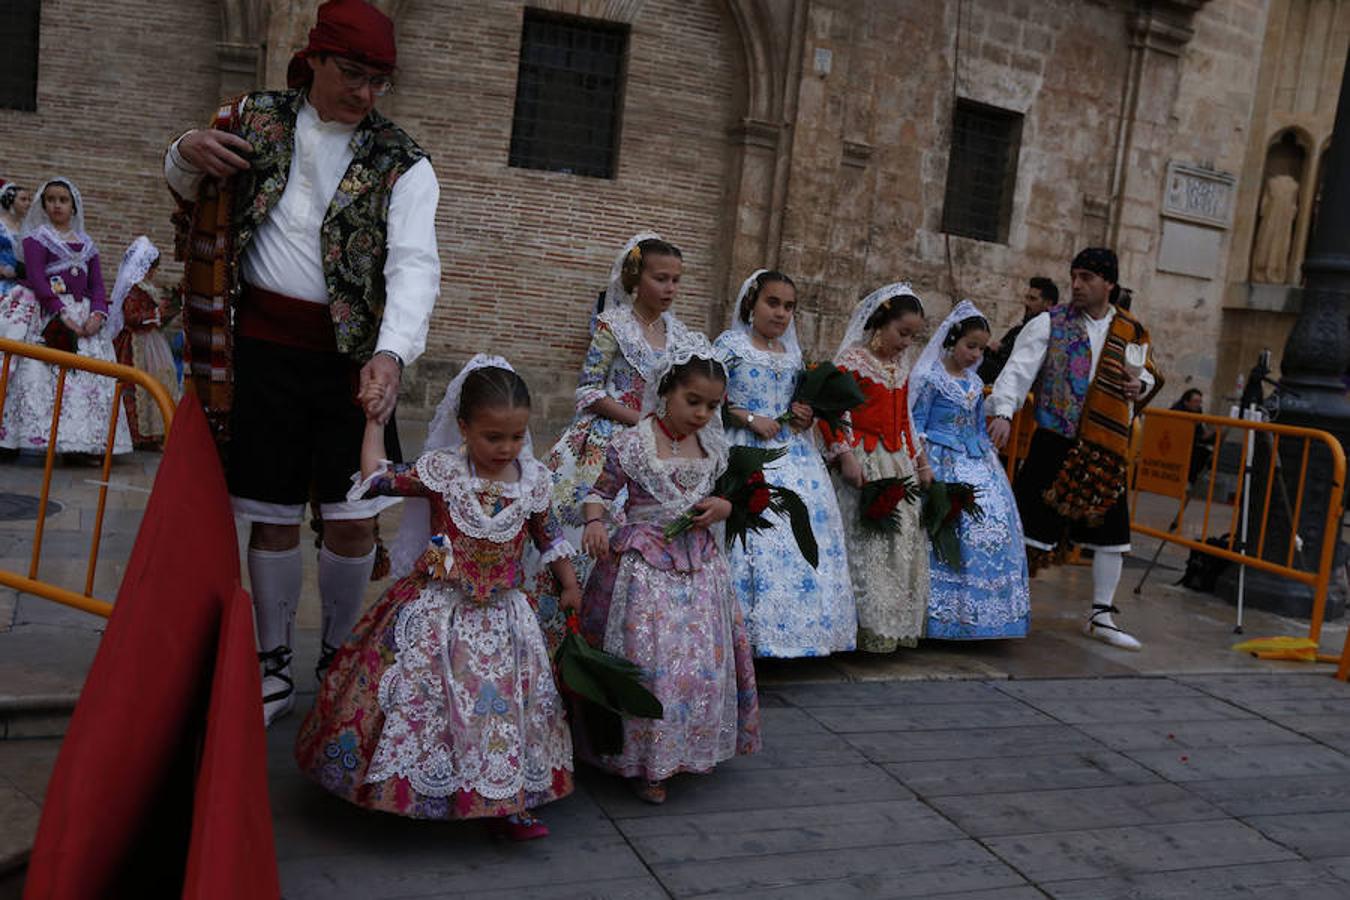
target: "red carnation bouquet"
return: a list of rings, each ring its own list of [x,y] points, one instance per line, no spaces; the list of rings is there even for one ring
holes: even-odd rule
[[[815,417],[825,422],[834,432],[842,429],[842,418],[844,414],[865,402],[865,397],[853,377],[828,361],[809,365],[802,373],[795,389],[793,401],[802,403],[811,407]],[[792,414],[790,410],[777,417],[777,421],[784,424],[791,420]]]
[[[921,523],[928,533],[938,559],[953,569],[962,569],[959,537],[957,533],[960,517],[964,515],[975,521],[982,520],[984,513],[976,500],[977,490],[973,484],[962,482],[935,482],[926,491],[921,516]]]
[[[818,546],[811,526],[809,511],[800,496],[789,489],[767,483],[764,474],[765,465],[787,454],[787,448],[762,448],[734,446],[729,449],[728,467],[714,485],[713,494],[729,501],[733,509],[725,524],[727,547],[738,537],[745,548],[747,532],[764,530],[776,526],[764,513],[773,511],[787,518],[802,557],[814,568],[818,563]],[[669,541],[692,526],[693,519],[700,513],[691,509],[678,517],[664,529],[664,537]]]
[[[866,482],[860,490],[861,523],[866,530],[892,532],[900,530],[898,510],[901,503],[914,504],[918,498],[918,491],[912,478],[906,477],[890,477]]]

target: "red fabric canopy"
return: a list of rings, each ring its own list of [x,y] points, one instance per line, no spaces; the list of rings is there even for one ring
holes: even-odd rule
[[[25,898],[156,897],[265,898],[279,895],[266,772],[266,750],[250,603],[240,584],[234,520],[216,450],[198,399],[190,394],[181,402],[111,617],[66,734],[47,792],[26,883]]]

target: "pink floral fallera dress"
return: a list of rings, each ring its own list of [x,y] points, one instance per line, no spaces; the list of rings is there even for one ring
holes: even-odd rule
[[[412,573],[396,582],[361,619],[334,660],[297,738],[296,757],[302,770],[329,791],[357,805],[416,818],[445,819],[505,816],[569,795],[573,786],[572,744],[539,624],[521,589],[521,559],[528,539],[548,561],[572,554],[549,508],[550,473],[534,459],[520,460],[520,481],[510,484],[476,478],[460,452],[440,449],[371,477],[367,494],[424,497],[431,507],[431,532],[444,538],[449,574],[433,550],[422,556]]]
[[[597,318],[592,340],[582,366],[575,396],[575,417],[548,454],[545,463],[552,473],[552,506],[568,541],[579,548],[583,524],[580,506],[603,468],[608,448],[614,437],[626,430],[628,426],[590,411],[591,404],[607,397],[634,411],[640,409],[646,382],[665,358],[666,351],[653,348],[644,337],[644,329],[628,304],[601,313]],[[562,638],[564,615],[559,606],[559,590],[550,572],[530,559],[527,591],[538,613],[552,650]],[[689,332],[685,325],[670,312],[664,314],[667,347],[686,338]],[[579,553],[572,559],[579,581],[584,584],[593,563],[589,556]]]
[[[624,719],[624,750],[616,756],[597,756],[579,744],[578,753],[589,762],[623,775],[659,781],[679,772],[705,773],[734,755],[754,753],[760,748],[759,715],[752,651],[724,555],[713,532],[691,528],[667,542],[662,529],[696,502],[708,496],[724,462],[714,458],[658,460],[652,422],[649,417],[612,440],[604,466],[587,500],[611,502],[627,489],[623,523],[611,537],[611,555],[596,564],[584,588],[582,632],[593,645],[637,663],[644,671],[644,684],[664,704],[664,719]]]

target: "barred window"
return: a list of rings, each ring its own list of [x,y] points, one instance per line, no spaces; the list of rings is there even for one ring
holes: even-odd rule
[[[0,17],[0,46],[5,49],[0,55],[0,108],[28,111],[36,110],[40,13],[40,0],[8,0]]]
[[[542,169],[610,179],[615,174],[622,99],[623,69],[629,33],[627,25],[559,15],[533,9],[525,9],[509,162],[512,167]]]
[[[1021,114],[965,100],[958,100],[955,109],[943,212],[943,232],[992,242],[1007,243],[1016,178],[1023,118]]]

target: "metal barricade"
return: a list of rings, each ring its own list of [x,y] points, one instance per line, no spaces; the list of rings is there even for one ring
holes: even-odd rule
[[[4,355],[0,368],[0,410],[3,410],[16,358],[21,357],[37,360],[57,367],[56,387],[29,567],[26,576],[0,567],[0,585],[105,617],[111,615],[112,603],[92,597],[106,504],[114,438],[123,406],[123,391],[128,383],[146,391],[155,401],[163,418],[167,435],[173,418],[174,406],[169,394],[157,380],[138,369],[24,342],[0,339],[0,354]],[[72,369],[112,378],[116,381],[102,464],[97,506],[83,594],[39,579],[42,546],[56,450],[58,430],[67,374]]]
[[[1172,524],[1165,530],[1138,521],[1141,459],[1136,455],[1131,468],[1131,488],[1135,495],[1131,525],[1133,532],[1310,586],[1314,594],[1308,636],[1314,643],[1320,639],[1343,506],[1347,458],[1337,438],[1318,429],[1162,409],[1148,409],[1140,414],[1147,444],[1149,423],[1184,422],[1188,448],[1195,424],[1211,425],[1215,430],[1214,450],[1207,466],[1209,474],[1200,529],[1200,540],[1183,535],[1185,515],[1191,499],[1188,474],[1189,462],[1170,464],[1182,481],[1179,494],[1150,491],[1180,498]],[[1310,456],[1315,445],[1324,447],[1330,462],[1330,481],[1321,549],[1314,566],[1299,563],[1301,543],[1297,532],[1305,503]],[[1226,525],[1227,540],[1220,545],[1206,543],[1212,520],[1219,526],[1224,514],[1215,517],[1215,492],[1225,434],[1240,432],[1240,470],[1232,498],[1221,498],[1220,506],[1231,506]],[[1283,546],[1268,547],[1270,516],[1277,483],[1288,500],[1289,535]],[[1262,449],[1264,486],[1259,495],[1243,496],[1253,488],[1243,476],[1257,440],[1264,436],[1270,442]],[[1286,479],[1280,470],[1281,444],[1297,440],[1293,454],[1299,461],[1295,479]],[[1350,644],[1348,640],[1338,676],[1343,680],[1350,671]],[[1318,657],[1333,662],[1337,657]],[[1242,521],[1245,508],[1249,521]]]

